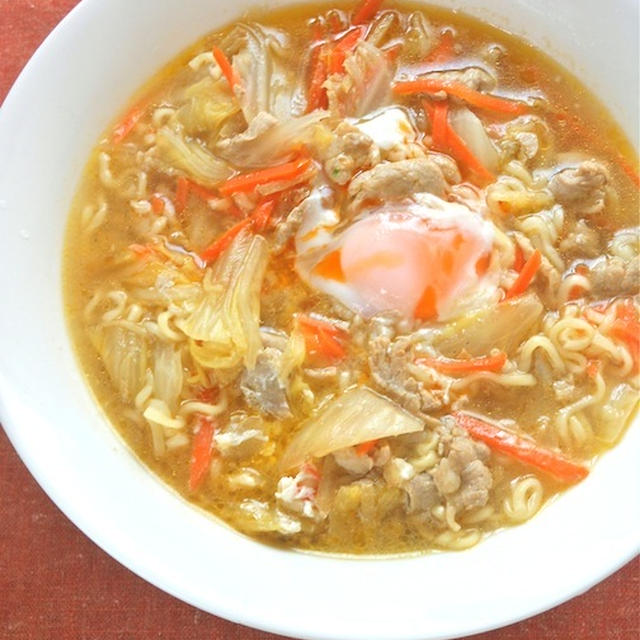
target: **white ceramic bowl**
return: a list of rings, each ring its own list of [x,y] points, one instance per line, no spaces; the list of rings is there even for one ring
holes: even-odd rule
[[[499,533],[469,551],[384,560],[353,560],[274,550],[256,543],[228,529],[180,499],[143,468],[120,441],[94,403],[72,353],[64,319],[60,280],[63,233],[70,202],[82,169],[96,138],[133,91],[159,67],[200,35],[236,17],[256,0],[84,0],[60,25],[31,60],[3,106],[0,121],[0,416],[13,444],[39,483],[71,520],[116,559],[158,587],[202,609],[251,626],[305,638],[395,639],[455,637],[489,629],[535,614],[581,592],[614,571],[637,552],[640,527],[640,426],[635,423],[619,446],[603,458],[588,479],[561,497],[526,525]],[[521,34],[556,56],[605,99],[631,138],[638,140],[638,0],[466,0],[445,2]]]

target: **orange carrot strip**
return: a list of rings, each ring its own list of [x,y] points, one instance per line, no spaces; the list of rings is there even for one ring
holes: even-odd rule
[[[353,16],[352,21],[353,24],[363,24],[369,22],[376,14],[382,4],[383,0],[365,0]]]
[[[190,491],[195,491],[201,484],[205,478],[211,462],[213,451],[213,438],[215,427],[214,422],[212,418],[200,415],[197,421],[196,431],[194,435],[190,461],[188,487]]]
[[[448,105],[446,101],[440,101],[433,105],[432,114],[432,140],[433,146],[440,150],[445,150],[447,146],[448,128]]]
[[[223,183],[219,188],[220,193],[226,197],[236,192],[244,192],[249,191],[260,185],[280,181],[286,181],[291,180],[305,173],[311,164],[311,160],[307,157],[302,157],[297,159],[283,164],[241,175],[232,178]]]
[[[498,372],[503,368],[507,360],[507,354],[501,351],[500,353],[489,356],[465,359],[453,359],[441,357],[435,358],[420,358],[416,360],[416,364],[430,367],[444,374],[464,374],[482,371]]]
[[[374,439],[360,444],[356,446],[355,451],[357,455],[361,456],[366,455],[375,447],[378,442],[378,439]]]
[[[217,259],[222,252],[230,245],[238,234],[244,229],[252,225],[252,221],[250,217],[242,220],[226,231],[199,255],[205,263],[210,263]]]
[[[326,90],[323,85],[327,77],[327,60],[330,50],[328,45],[320,45],[315,47],[312,53],[310,65],[311,70],[310,75],[309,87],[307,93],[307,107],[306,111],[310,112],[316,109],[325,109],[328,105],[328,100]]]
[[[332,361],[338,361],[345,357],[345,350],[338,337],[343,335],[343,332],[331,324],[303,314],[298,314],[297,318],[299,326],[303,333],[308,351],[310,355],[322,356]]]
[[[240,84],[240,81],[229,60],[223,51],[215,45],[212,50],[214,58],[219,66],[229,85],[232,92],[234,92],[236,86]]]
[[[344,68],[344,62],[347,56],[357,45],[360,40],[364,37],[367,29],[363,26],[358,26],[348,32],[337,41],[331,53],[329,68],[329,74],[342,72]]]
[[[536,250],[524,265],[517,279],[516,280],[506,293],[505,300],[521,294],[526,290],[534,278],[541,264],[541,254],[539,250]]]
[[[458,161],[485,182],[493,182],[495,177],[476,157],[447,121],[446,134],[446,139],[447,145],[451,152]]]
[[[458,98],[473,106],[500,113],[511,114],[524,114],[528,109],[527,104],[479,92],[471,89],[459,82],[444,82],[433,79],[418,79],[408,81],[401,81],[393,84],[393,92],[399,95],[408,95],[424,93],[429,94],[435,94],[443,91],[450,95]]]
[[[163,213],[165,208],[165,203],[163,199],[157,195],[153,195],[150,199],[152,210],[157,216]]]
[[[235,238],[243,229],[247,228],[257,232],[261,231],[265,229],[269,221],[275,205],[276,197],[269,197],[259,204],[251,215],[237,223],[226,231],[201,253],[200,257],[207,263],[213,262],[232,242]]]
[[[515,271],[520,272],[525,264],[524,256],[521,248],[519,244],[516,244],[515,251],[514,263],[513,263],[512,267]]]
[[[258,232],[265,229],[271,217],[275,205],[276,199],[274,198],[268,198],[258,205],[251,217],[254,230]]]
[[[577,482],[585,478],[589,472],[587,468],[566,458],[561,454],[539,446],[532,440],[517,435],[490,423],[461,412],[455,412],[453,415],[458,425],[466,430],[472,438],[482,441],[494,450],[554,476],[558,480],[570,483]]]
[[[112,142],[117,145],[125,139],[131,132],[144,115],[146,110],[146,105],[138,103],[131,108],[125,115],[123,119],[119,123],[113,130],[112,135]]]
[[[450,152],[458,161],[482,180],[488,182],[495,181],[495,176],[477,159],[464,142],[457,134],[448,122],[448,103],[440,101],[432,105],[426,100],[422,102],[425,110],[432,120],[432,143],[436,149]]]
[[[188,196],[190,188],[190,181],[186,177],[180,176],[177,180],[176,194],[174,202],[176,213],[182,213],[186,207],[187,203]]]

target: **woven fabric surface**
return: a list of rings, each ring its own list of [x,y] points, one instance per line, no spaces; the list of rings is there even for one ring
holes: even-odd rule
[[[0,428],[0,637],[15,640],[116,640],[160,639],[191,640],[274,640],[281,637],[240,626],[200,611],[164,593],[141,579],[112,559],[81,533],[53,504],[35,482],[15,453],[4,433]],[[499,630],[474,636],[478,640],[572,639],[589,640],[626,640],[640,637],[640,559],[636,558],[621,570],[586,593],[546,613]],[[35,49],[78,0],[0,0],[0,103]]]

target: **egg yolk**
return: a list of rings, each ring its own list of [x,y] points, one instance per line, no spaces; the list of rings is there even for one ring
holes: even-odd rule
[[[431,218],[399,213],[394,214],[384,213],[373,214],[353,224],[343,235],[341,247],[330,252],[313,269],[315,275],[345,283],[355,292],[369,313],[398,309],[405,316],[424,320],[435,319],[484,274],[488,267],[491,247],[479,217],[469,211],[469,222],[443,217]]]

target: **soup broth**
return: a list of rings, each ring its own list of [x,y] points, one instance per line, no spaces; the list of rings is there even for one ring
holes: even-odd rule
[[[145,464],[186,498],[241,531],[269,543],[322,551],[375,554],[471,547],[495,529],[527,521],[551,498],[585,477],[598,455],[618,442],[637,404],[639,381],[639,254],[637,156],[605,108],[576,78],[527,42],[459,13],[420,4],[366,2],[362,4],[312,4],[254,13],[197,41],[146,84],[99,141],[90,158],[69,218],[64,265],[65,296],[71,335],[90,386],[110,420]]]

